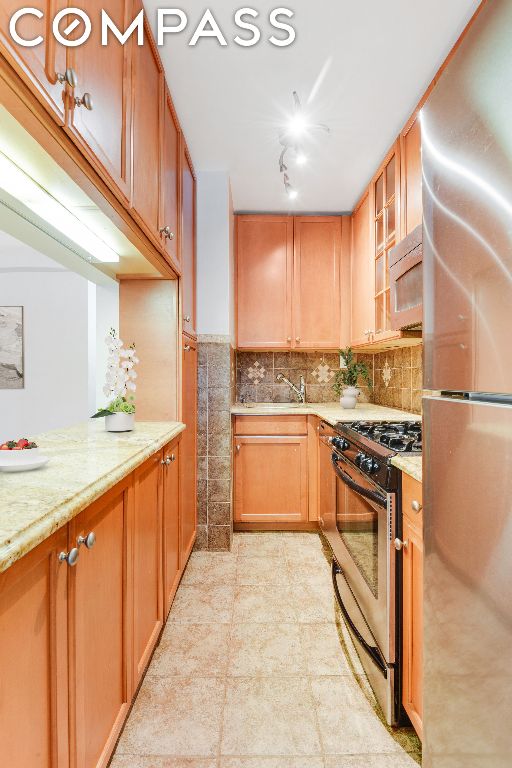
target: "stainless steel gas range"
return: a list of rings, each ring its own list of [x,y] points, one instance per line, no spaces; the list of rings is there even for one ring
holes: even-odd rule
[[[320,426],[320,525],[333,553],[332,577],[336,598],[354,639],[362,662],[376,696],[390,725],[398,724],[401,720],[400,647],[399,599],[401,573],[397,550],[401,546],[400,485],[400,471],[390,463],[395,455],[422,455],[421,421],[389,422],[361,422],[339,423],[333,428],[323,421]]]

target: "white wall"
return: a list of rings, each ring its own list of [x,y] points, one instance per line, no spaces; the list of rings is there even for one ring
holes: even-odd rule
[[[233,220],[229,176],[223,172],[198,172],[197,179],[197,315],[198,335],[213,335],[234,336],[234,281],[232,224]]]
[[[52,260],[0,231],[0,305],[20,305],[24,307],[24,388],[17,390],[0,389],[0,440],[34,435],[47,430],[65,427],[89,418],[96,404],[97,379],[101,379],[100,389],[103,384],[104,344],[105,329],[102,323],[118,326],[118,312],[117,286],[107,289],[94,285],[83,277],[65,269]]]

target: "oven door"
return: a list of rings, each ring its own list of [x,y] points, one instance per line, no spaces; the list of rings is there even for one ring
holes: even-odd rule
[[[386,494],[340,455],[334,451],[330,459],[337,479],[336,496],[336,536],[330,538],[333,551],[344,578],[336,578],[340,587],[342,604],[344,590],[348,602],[357,607],[362,615],[362,624],[368,627],[385,664],[393,664],[395,660],[395,563],[396,555],[393,545],[395,525],[395,498],[393,494]],[[354,616],[354,624],[359,623]]]

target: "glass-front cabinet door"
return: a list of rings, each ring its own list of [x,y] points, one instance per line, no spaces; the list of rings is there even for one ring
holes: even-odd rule
[[[383,164],[372,185],[374,228],[373,247],[375,278],[375,336],[391,331],[390,302],[389,259],[389,253],[396,243],[396,234],[399,228],[399,189],[400,181],[398,145],[395,145]]]

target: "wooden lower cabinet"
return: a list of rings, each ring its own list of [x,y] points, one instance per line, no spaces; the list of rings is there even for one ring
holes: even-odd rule
[[[163,497],[163,578],[164,600],[164,613],[168,614],[181,577],[180,552],[180,474],[181,467],[180,452],[180,441],[176,440],[164,448]]]
[[[136,691],[158,639],[164,622],[187,560],[180,550],[180,435],[46,540],[0,575],[0,714],[1,764],[13,768],[106,768]],[[79,556],[71,566],[64,557],[74,549]]]
[[[69,525],[68,548],[75,546],[79,536],[86,539],[93,533],[96,539],[90,550],[85,543],[79,547],[79,558],[75,567],[69,569],[69,586],[68,595],[70,651],[70,753],[76,755],[75,768],[98,768],[106,766],[127,713],[131,699],[130,671],[127,664],[129,656],[129,617],[128,573],[129,499],[130,485],[126,482],[108,493],[78,516]]]
[[[308,493],[307,436],[234,436],[234,521],[242,523],[303,523],[308,521]]]
[[[146,461],[143,465],[136,470],[134,478],[134,502],[132,536],[133,558],[133,663],[134,685],[138,684],[149,661],[163,624],[162,575],[162,511],[160,501],[162,493],[162,467],[163,453],[159,452]]]
[[[0,575],[0,733],[2,765],[13,768],[65,768],[69,765],[68,744],[67,598],[66,593],[69,568],[58,560],[59,551],[67,551],[67,529],[62,528]]]
[[[412,503],[417,501],[421,506],[421,484],[408,476],[403,475],[403,491],[402,495],[403,521],[402,539],[404,542],[403,553],[403,642],[402,647],[403,669],[402,703],[419,737],[422,738],[423,730],[423,537],[421,512],[415,512]]]

